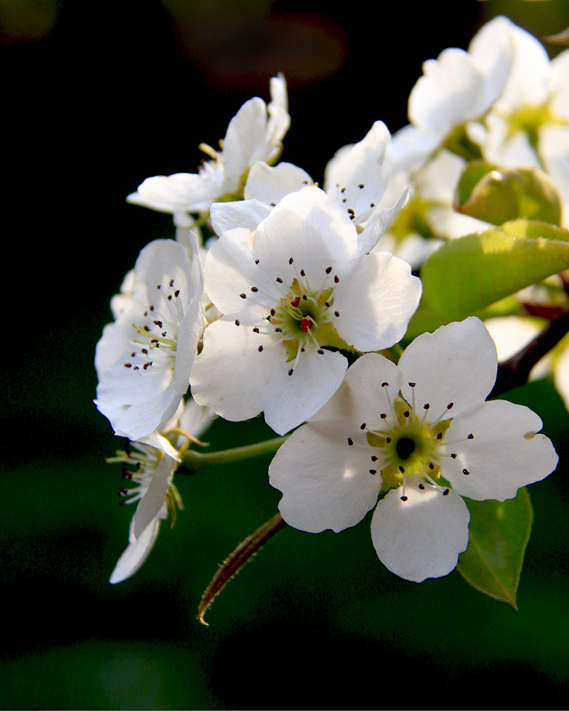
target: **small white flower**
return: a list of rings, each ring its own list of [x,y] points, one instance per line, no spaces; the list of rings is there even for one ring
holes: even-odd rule
[[[131,521],[129,531],[129,544],[117,563],[110,578],[110,583],[115,584],[132,576],[143,564],[152,550],[160,529],[161,522],[167,518],[169,512],[175,522],[176,509],[183,509],[182,499],[173,481],[174,474],[179,464],[178,459],[153,446],[137,442],[131,442],[126,449],[110,461],[119,461],[123,463],[123,478],[135,484],[134,488],[120,487],[119,494],[123,497],[122,504],[139,503]],[[164,431],[177,427],[195,437],[199,437],[209,426],[215,416],[211,409],[199,406],[191,399],[173,419],[165,426]],[[182,447],[184,437],[177,436],[175,444]],[[173,454],[177,453],[168,440],[166,440]]]
[[[310,186],[285,196],[256,231],[237,229],[224,233],[208,254],[204,270],[208,295],[224,316],[208,326],[204,334],[203,350],[196,360],[191,375],[192,395],[200,403],[210,405],[224,418],[235,421],[247,419],[264,411],[267,423],[279,434],[283,434],[313,415],[339,387],[348,362],[337,349],[378,350],[392,346],[402,338],[420,299],[421,283],[411,272],[409,265],[387,253],[362,254],[359,248],[357,230],[342,208],[317,187]]]
[[[486,24],[473,39],[467,52],[457,48],[446,48],[436,60],[430,59],[423,63],[423,76],[419,79],[410,93],[408,113],[410,122],[422,132],[438,136],[441,143],[452,130],[468,121],[482,118],[500,95],[508,78],[512,61],[512,49],[508,34],[502,31],[499,17]]]
[[[173,416],[189,386],[189,376],[204,325],[202,300],[203,284],[200,262],[197,256],[191,265],[185,248],[173,240],[155,240],[142,250],[135,265],[130,295],[122,295],[115,322],[106,326],[96,349],[95,363],[99,380],[95,403],[100,412],[109,419],[116,434],[134,440],[142,440],[161,428]]]
[[[240,193],[246,180],[249,169],[258,161],[272,162],[277,159],[282,149],[282,140],[290,125],[287,103],[286,85],[283,76],[271,78],[270,87],[272,100],[268,105],[261,99],[256,97],[246,102],[230,122],[224,139],[220,142],[221,150],[217,151],[203,143],[202,147],[212,159],[203,163],[198,173],[179,173],[168,176],[156,176],[148,178],[138,187],[137,191],[126,198],[128,202],[164,212],[173,213],[176,224],[187,225],[189,213],[207,214],[213,202],[225,196]]]
[[[340,389],[317,415],[291,435],[277,453],[269,468],[271,484],[284,493],[279,508],[286,523],[308,532],[320,532],[328,528],[337,532],[356,524],[375,506],[371,527],[372,540],[378,556],[387,568],[401,577],[418,582],[426,578],[446,575],[456,566],[459,554],[467,548],[469,513],[462,496],[477,500],[513,498],[519,488],[540,480],[553,471],[558,458],[549,439],[538,433],[542,425],[540,418],[528,408],[502,400],[484,402],[495,382],[497,362],[495,345],[481,321],[473,317],[461,323],[454,323],[418,337],[403,353],[398,366],[377,354],[365,354],[351,366]]]

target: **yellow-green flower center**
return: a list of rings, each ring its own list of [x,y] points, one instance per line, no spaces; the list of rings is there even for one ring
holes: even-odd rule
[[[349,347],[344,340],[340,338],[330,319],[329,311],[333,308],[333,288],[329,288],[319,292],[312,292],[295,278],[289,292],[281,301],[279,306],[271,311],[270,322],[281,335],[288,354],[287,362],[293,361],[297,357],[299,350],[305,349],[311,342],[319,347],[330,346],[341,348]]]
[[[419,418],[404,398],[398,394],[394,405],[393,418],[386,418],[386,428],[382,430],[372,430],[367,432],[367,442],[373,447],[381,449],[385,466],[381,469],[383,491],[400,486],[409,476],[418,477],[430,482],[439,478],[441,470],[438,449],[450,424],[451,419],[429,423],[423,422],[423,418]]]

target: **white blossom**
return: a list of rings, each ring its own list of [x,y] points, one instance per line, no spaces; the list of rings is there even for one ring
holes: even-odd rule
[[[364,254],[359,250],[357,230],[343,209],[319,188],[308,186],[283,198],[256,230],[236,229],[224,233],[209,251],[204,268],[207,293],[223,316],[208,326],[204,334],[203,350],[196,360],[191,375],[192,396],[201,404],[211,405],[220,416],[233,421],[248,419],[264,411],[265,421],[281,435],[297,426],[321,407],[340,385],[348,363],[340,349],[367,351],[387,348],[401,340],[422,294],[420,280],[412,276],[409,265],[387,253]]]
[[[452,130],[470,121],[481,119],[501,94],[509,76],[512,60],[512,47],[508,34],[503,32],[500,18],[496,18],[484,26],[473,39],[467,51],[457,48],[446,48],[436,59],[429,59],[423,63],[423,75],[417,82],[410,93],[408,111],[410,122],[415,128],[427,135],[436,136],[441,144]]]
[[[173,481],[174,475],[179,463],[179,457],[171,456],[160,449],[140,442],[129,442],[127,448],[110,461],[120,461],[123,465],[123,479],[134,484],[132,488],[120,487],[119,494],[123,497],[121,504],[138,504],[130,523],[128,546],[119,559],[110,578],[110,583],[115,584],[132,576],[145,562],[155,543],[162,523],[170,513],[175,521],[176,509],[183,509],[183,501]],[[215,416],[211,409],[198,406],[192,399],[184,405],[180,403],[179,412],[164,428],[164,434],[176,427],[197,438],[208,428]],[[182,446],[185,436],[177,435],[172,438],[177,446]],[[178,453],[168,439],[173,455]]]
[[[122,295],[116,321],[104,328],[102,337],[97,345],[95,363],[99,380],[95,403],[99,411],[108,418],[116,434],[136,441],[151,437],[173,416],[189,386],[189,376],[205,323],[202,304],[203,284],[200,261],[198,256],[190,263],[186,249],[174,240],[155,240],[142,250],[135,265],[130,293]]]
[[[459,554],[467,548],[469,513],[462,496],[477,500],[514,498],[519,488],[542,479],[554,470],[558,458],[549,439],[538,433],[542,426],[540,418],[526,407],[501,400],[484,402],[495,382],[497,367],[496,347],[481,320],[472,317],[417,337],[402,354],[398,365],[378,354],[365,354],[351,366],[341,387],[326,405],[287,440],[274,457],[269,470],[271,484],[284,493],[278,508],[287,523],[301,530],[317,533],[329,528],[337,532],[359,523],[372,508],[371,537],[378,556],[387,568],[403,578],[418,582],[426,578],[446,575],[456,566]]]
[[[220,150],[216,150],[204,144],[200,147],[210,156],[210,160],[204,161],[197,173],[178,173],[168,176],[154,176],[143,181],[136,191],[127,197],[128,202],[164,212],[172,213],[177,224],[188,226],[188,213],[207,214],[212,203],[228,195],[240,195],[249,170],[257,161],[274,162],[282,152],[282,140],[290,125],[290,117],[288,113],[286,86],[284,78],[280,76],[270,79],[271,100],[268,105],[258,97],[252,98],[243,105],[229,124],[224,139],[220,141]]]

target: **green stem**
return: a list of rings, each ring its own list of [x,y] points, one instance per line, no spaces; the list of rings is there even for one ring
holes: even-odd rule
[[[285,436],[245,446],[214,452],[203,453],[190,449],[185,451],[182,456],[182,466],[189,470],[194,471],[208,465],[227,463],[251,458],[275,452],[286,440],[289,436]]]

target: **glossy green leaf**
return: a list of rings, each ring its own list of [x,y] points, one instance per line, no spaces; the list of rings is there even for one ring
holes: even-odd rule
[[[529,495],[526,489],[520,489],[516,498],[504,502],[490,501],[473,501],[465,499],[471,515],[469,527],[469,544],[467,550],[460,555],[457,568],[466,581],[480,591],[494,598],[508,603],[517,609],[516,596],[525,551],[532,525],[533,512]]]
[[[459,181],[454,207],[459,212],[495,225],[500,225],[508,221],[520,218],[543,221],[559,226],[561,219],[561,203],[554,183],[551,178],[541,171],[531,168],[498,168],[491,164],[476,160],[466,168]]]
[[[427,259],[421,271],[425,304],[449,320],[461,320],[526,287],[569,268],[569,231],[549,224],[524,220],[517,220],[481,233],[465,236],[446,243]]]

